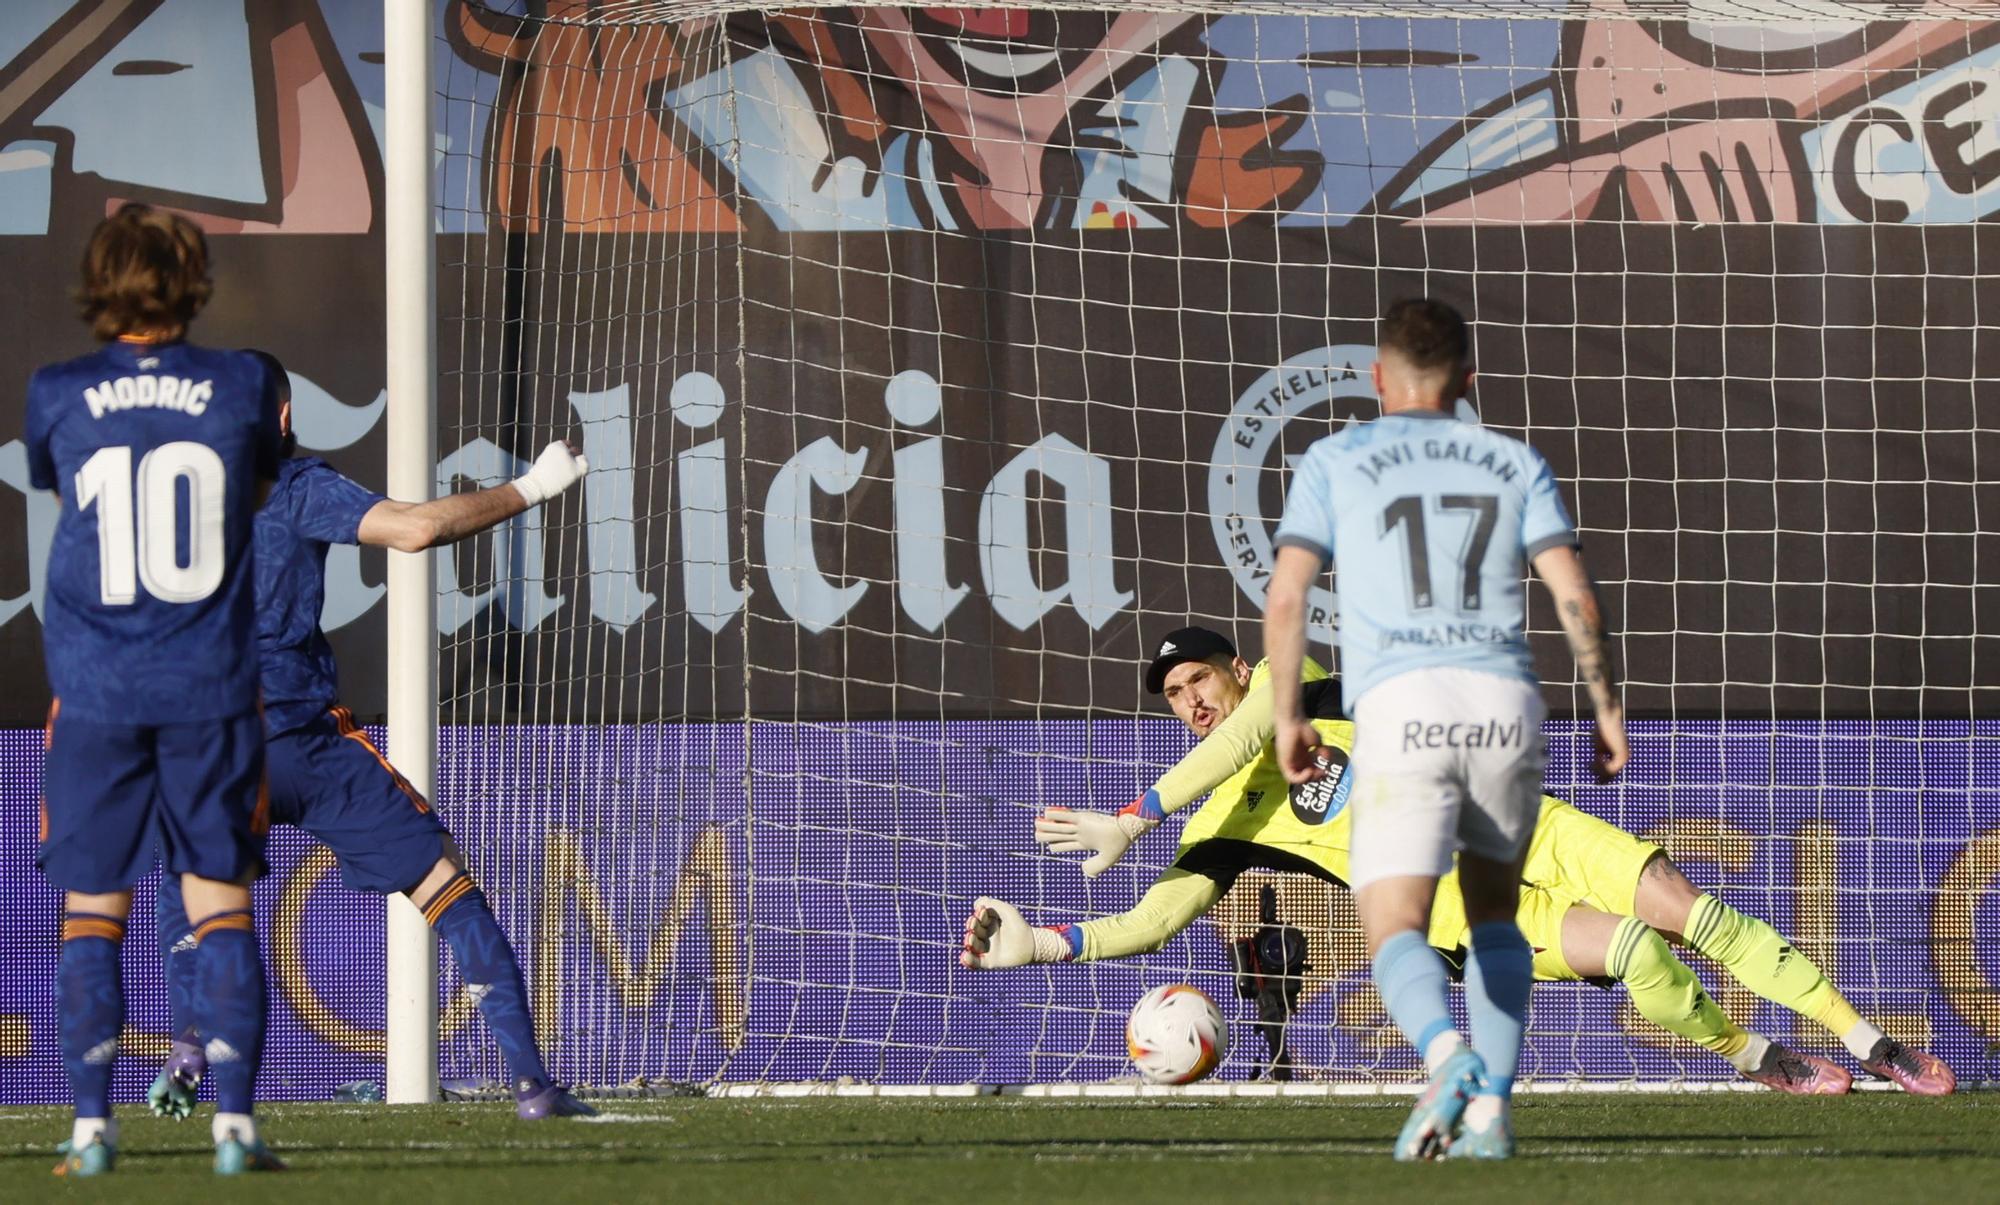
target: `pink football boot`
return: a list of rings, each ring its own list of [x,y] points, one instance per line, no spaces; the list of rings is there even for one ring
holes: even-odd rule
[[[1744,1072],[1746,1078],[1781,1092],[1799,1095],[1840,1095],[1848,1093],[1853,1082],[1850,1073],[1825,1058],[1793,1051],[1773,1043],[1757,1070]]]
[[[1861,1061],[1860,1066],[1874,1076],[1892,1081],[1903,1090],[1912,1094],[1927,1096],[1941,1096],[1951,1094],[1955,1089],[1955,1074],[1943,1061],[1932,1055],[1885,1036],[1877,1042],[1868,1059]]]

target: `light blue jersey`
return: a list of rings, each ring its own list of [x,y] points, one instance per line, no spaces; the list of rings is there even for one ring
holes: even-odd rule
[[[1537,681],[1524,631],[1524,577],[1528,560],[1550,547],[1575,543],[1574,529],[1549,466],[1529,445],[1438,411],[1405,411],[1351,427],[1312,444],[1296,469],[1275,543],[1301,547],[1338,566],[1339,642],[1346,711],[1379,682],[1414,669],[1449,666]]]

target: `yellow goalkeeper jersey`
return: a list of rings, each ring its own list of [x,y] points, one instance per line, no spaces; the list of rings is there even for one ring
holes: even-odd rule
[[[1312,722],[1337,763],[1339,773],[1312,784],[1291,785],[1278,765],[1273,747],[1268,661],[1260,661],[1252,672],[1248,694],[1228,720],[1207,737],[1155,786],[1167,812],[1183,807],[1208,788],[1199,784],[1221,770],[1232,771],[1209,791],[1209,801],[1185,824],[1180,845],[1182,853],[1202,842],[1220,839],[1254,842],[1301,856],[1343,883],[1347,882],[1350,819],[1345,806],[1351,781],[1345,762],[1353,744],[1353,724],[1341,718],[1314,718]],[[1309,715],[1325,709],[1313,705],[1330,696],[1335,716],[1339,707],[1338,689],[1316,688],[1306,692]],[[1304,682],[1333,684],[1326,670],[1307,658],[1302,675]]]
[[[1346,762],[1353,746],[1353,725],[1340,717],[1339,688],[1322,667],[1307,658],[1302,675],[1306,710],[1340,772],[1317,783],[1295,786],[1286,779],[1276,760],[1268,662],[1255,666],[1247,694],[1232,715],[1155,784],[1164,811],[1175,812],[1207,795],[1209,799],[1183,827],[1176,864],[1210,874],[1229,874],[1259,864],[1253,846],[1299,859],[1344,885],[1350,881],[1351,824],[1346,805],[1351,780]],[[1524,887],[1518,920],[1535,954],[1537,976],[1546,980],[1576,977],[1560,959],[1561,920],[1570,906],[1582,904],[1618,915],[1630,915],[1639,874],[1658,848],[1546,794],[1523,871]],[[1427,941],[1443,951],[1463,948],[1467,939],[1465,908],[1455,869],[1439,881]],[[1266,863],[1285,870],[1282,860]]]

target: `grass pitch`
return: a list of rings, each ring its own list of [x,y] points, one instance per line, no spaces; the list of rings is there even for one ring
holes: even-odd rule
[[[2000,1200],[2000,1094],[1964,1095],[1939,1102],[1878,1093],[1833,1100],[1732,1095],[1527,1097],[1516,1104],[1522,1156],[1508,1165],[1395,1165],[1386,1154],[1409,1099],[1053,1101],[1008,1100],[607,1101],[600,1119],[521,1125],[503,1105],[382,1106],[276,1105],[264,1111],[264,1130],[295,1170],[219,1184],[209,1170],[207,1111],[180,1125],[121,1109],[122,1159],[113,1177],[70,1184],[50,1177],[53,1145],[68,1135],[67,1114],[57,1109],[0,1110],[0,1200],[442,1202],[660,1201],[987,1202],[1012,1201],[1282,1202],[1316,1200],[1440,1200],[1461,1194],[1487,1202],[1772,1201],[1809,1205]]]

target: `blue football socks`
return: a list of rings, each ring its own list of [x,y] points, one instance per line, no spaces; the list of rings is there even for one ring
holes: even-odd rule
[[[1532,952],[1517,925],[1510,920],[1485,923],[1473,928],[1465,978],[1466,994],[1473,1044],[1487,1067],[1487,1080],[1480,1093],[1508,1097],[1518,1068],[1532,982]]]
[[[168,990],[171,1036],[175,1043],[197,1044],[195,1003],[198,979],[198,957],[193,925],[187,917],[178,875],[164,874],[156,898],[157,933]]]
[[[261,1059],[267,1008],[265,974],[250,912],[229,910],[207,918],[195,927],[198,971],[194,1004],[196,1027],[205,1041],[209,1078],[215,1083],[217,1113],[247,1115],[253,1112],[255,1075]]]
[[[63,921],[57,988],[61,1053],[72,1086],[77,1118],[96,1119],[109,1117],[109,1090],[124,1014],[119,951],[125,928],[123,919],[91,913],[69,912]]]
[[[421,907],[429,923],[450,947],[464,981],[478,998],[478,1006],[499,1047],[517,1089],[525,1082],[546,1083],[548,1076],[536,1041],[525,983],[512,947],[499,927],[482,892],[468,875],[460,872]]]
[[[1439,1059],[1433,1057],[1436,1040],[1454,1032],[1447,1002],[1448,974],[1443,960],[1414,928],[1393,935],[1380,946],[1373,962],[1373,978],[1393,1021],[1426,1060],[1427,1067],[1435,1073]]]

